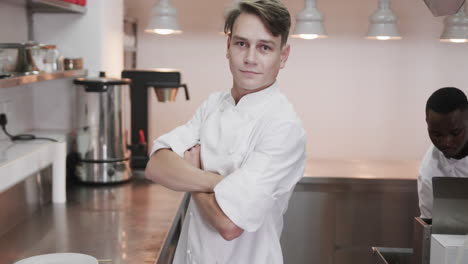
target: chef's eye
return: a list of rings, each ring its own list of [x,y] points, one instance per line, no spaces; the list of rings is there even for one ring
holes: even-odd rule
[[[243,41],[239,41],[235,43],[237,44],[235,45],[237,45],[241,47],[245,47],[247,44],[247,43]]]
[[[262,51],[268,51],[272,49],[270,47],[266,45],[262,45],[261,48]]]

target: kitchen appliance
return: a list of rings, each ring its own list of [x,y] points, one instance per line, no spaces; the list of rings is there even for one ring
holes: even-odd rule
[[[123,78],[132,79],[130,92],[131,96],[131,150],[132,148],[131,162],[132,168],[139,169],[144,169],[148,161],[148,151],[146,139],[148,134],[148,93],[148,88],[153,89],[159,102],[170,102],[174,101],[179,88],[184,88],[186,100],[189,100],[189,95],[187,85],[181,83],[181,75],[180,71],[171,69],[156,69],[152,70],[125,70],[121,73]]]
[[[103,71],[98,78],[79,78],[74,80],[74,83],[77,87],[76,91],[77,95],[76,116],[76,136],[74,169],[74,173],[77,179],[82,182],[101,183],[112,183],[125,181],[131,179],[130,160],[130,152],[128,148],[128,130],[129,122],[125,117],[125,113],[130,103],[128,95],[128,91],[131,80],[125,79],[107,78]]]

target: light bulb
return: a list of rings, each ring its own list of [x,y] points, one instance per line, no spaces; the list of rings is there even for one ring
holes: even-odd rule
[[[388,40],[392,37],[388,36],[376,36],[376,39],[379,40]]]
[[[307,39],[309,40],[318,38],[320,36],[317,34],[300,34],[296,35],[298,38]]]
[[[179,34],[183,32],[181,30],[165,29],[152,29],[150,30],[144,30],[147,32],[155,33],[157,34],[164,35],[175,34]]]

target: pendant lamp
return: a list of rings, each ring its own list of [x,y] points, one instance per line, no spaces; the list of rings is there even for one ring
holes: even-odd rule
[[[295,30],[291,36],[297,38],[309,39],[326,38],[327,36],[323,24],[323,16],[316,7],[316,0],[305,0],[305,6],[304,10],[299,13],[296,17],[296,21]]]
[[[440,42],[464,43],[468,42],[468,17],[466,7],[466,3],[462,5],[462,6],[456,14],[448,16],[444,19],[445,26],[440,38]]]
[[[392,40],[401,39],[396,23],[397,23],[397,17],[390,8],[390,0],[378,0],[378,10],[372,14],[369,18],[370,25],[365,39],[387,40]]]
[[[151,14],[150,21],[148,25],[145,30],[145,32],[159,34],[163,35],[174,34],[178,34],[182,33],[182,31],[177,20],[177,12],[175,8],[170,4],[170,0],[160,0],[152,9]]]

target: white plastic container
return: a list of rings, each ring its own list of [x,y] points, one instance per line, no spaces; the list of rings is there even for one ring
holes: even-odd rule
[[[436,234],[432,234],[431,245],[430,264],[464,264],[468,263],[468,235],[454,235]]]

